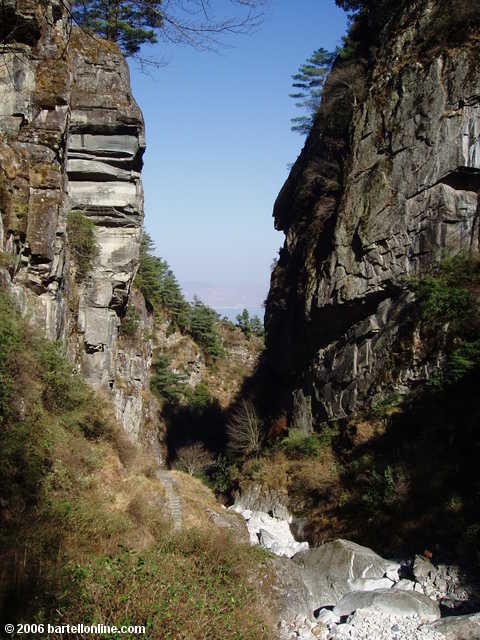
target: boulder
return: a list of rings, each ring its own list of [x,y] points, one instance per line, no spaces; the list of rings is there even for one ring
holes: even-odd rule
[[[391,587],[394,583],[389,579],[385,577],[387,573],[398,571],[400,565],[393,561],[384,559],[371,549],[346,540],[339,539],[301,553],[295,556],[294,561],[302,567],[304,579],[316,603],[316,609],[325,606],[334,605],[346,594],[355,590],[360,591]]]
[[[399,617],[404,617],[417,616],[421,622],[434,622],[440,618],[440,610],[438,604],[433,601],[429,598],[415,592],[409,592],[393,589],[379,589],[374,591],[352,592],[343,597],[333,610],[334,613],[340,617],[352,614],[358,609],[372,609],[380,612]]]
[[[445,636],[446,640],[479,640],[480,636],[480,613],[470,615],[454,616],[445,618],[437,621],[427,627],[431,628]]]
[[[292,560],[283,557],[271,558],[271,564],[275,577],[274,585],[272,589],[273,605],[274,613],[277,620],[283,620],[288,625],[294,624],[298,616],[302,616],[307,619],[313,621],[314,603],[310,594],[303,580],[301,569]]]

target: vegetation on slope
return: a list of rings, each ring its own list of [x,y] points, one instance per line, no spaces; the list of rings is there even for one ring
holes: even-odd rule
[[[190,335],[203,349],[206,355],[214,360],[224,355],[221,341],[217,326],[219,318],[217,313],[197,298],[191,303],[187,302],[183,295],[179,284],[173,272],[166,261],[154,255],[154,243],[148,234],[144,232],[141,246],[139,267],[136,278],[135,284],[141,291],[154,313],[165,316],[171,321],[171,334],[177,329]]]
[[[219,463],[222,468],[227,440],[226,424],[228,419],[228,405],[233,401],[245,378],[250,373],[263,346],[263,324],[257,316],[251,317],[246,309],[237,318],[237,326],[226,319],[220,320],[216,312],[195,297],[192,303],[187,302],[172,271],[166,262],[153,254],[154,246],[150,237],[144,233],[140,258],[140,264],[135,283],[145,297],[155,316],[154,342],[155,348],[151,371],[150,387],[160,404],[161,418],[166,427],[166,442],[169,462],[185,469],[182,459],[199,449],[214,461],[209,470],[210,479],[206,478],[203,466],[198,474],[216,485],[215,479]]]
[[[146,626],[145,638],[252,639],[268,638],[268,632],[254,604],[257,570],[263,571],[261,554],[245,546],[235,544],[227,535],[213,533],[210,525],[196,517],[202,528],[173,535],[165,519],[165,501],[161,484],[155,477],[155,463],[128,441],[116,425],[107,401],[95,396],[64,357],[61,345],[46,341],[30,328],[4,292],[0,292],[0,492],[1,550],[0,595],[2,623],[30,622],[66,624],[93,623]]]
[[[76,268],[75,275],[78,282],[83,282],[91,271],[93,264],[99,253],[99,248],[95,233],[95,224],[86,216],[81,211],[73,210],[69,212],[67,219],[67,234],[70,251]]]

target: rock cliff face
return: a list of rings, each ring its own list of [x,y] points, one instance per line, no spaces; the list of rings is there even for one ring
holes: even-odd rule
[[[143,117],[131,94],[128,67],[117,45],[92,38],[69,25],[64,2],[37,3],[26,0],[8,0],[2,4],[0,86],[0,209],[1,217],[0,240],[3,252],[2,277],[24,309],[45,331],[49,338],[64,340],[74,361],[94,386],[103,387],[113,393],[117,414],[125,429],[136,439],[142,438],[146,410],[144,399],[151,348],[149,341],[119,339],[120,320],[125,312],[138,263],[143,215],[143,199],[140,173],[145,145]],[[78,279],[71,254],[75,239],[69,231],[67,221],[69,211],[79,211],[93,223],[98,251],[86,278]],[[141,295],[131,299],[140,317],[140,335],[152,328]]]
[[[425,274],[443,255],[479,249],[480,127],[480,71],[478,65],[478,42],[466,23],[464,42],[449,42],[449,31],[441,32],[440,2],[413,2],[397,24],[387,26],[374,63],[339,62],[330,74],[321,108],[312,131],[274,205],[275,228],[285,231],[286,239],[272,278],[266,313],[267,342],[270,366],[293,396],[293,421],[310,411],[317,420],[345,417],[388,383],[400,391],[427,377],[436,364],[426,353],[415,326],[412,301],[414,297],[407,279]],[[426,48],[424,39],[427,33],[437,34]]]

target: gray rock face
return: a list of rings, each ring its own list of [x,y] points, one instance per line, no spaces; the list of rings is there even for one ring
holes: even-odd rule
[[[266,488],[258,484],[251,483],[246,486],[242,487],[241,493],[235,498],[235,510],[240,512],[247,510],[267,513],[276,518],[283,520],[291,521],[292,517],[287,508],[288,496],[285,492]]]
[[[313,619],[313,613],[315,608],[315,604],[304,582],[300,567],[287,558],[282,558],[278,557],[271,560],[271,566],[273,567],[275,575],[275,586],[273,590],[277,617],[291,623],[299,615],[309,619]]]
[[[431,628],[444,636],[448,640],[478,640],[480,637],[480,613],[475,613],[477,614],[450,617],[439,620],[430,625]]]
[[[49,2],[46,16],[42,5],[26,0],[8,0],[7,15],[18,26],[8,48],[1,53],[0,82],[2,97],[0,108],[0,248],[11,255],[12,267],[3,274],[22,309],[29,312],[48,337],[65,341],[71,357],[93,385],[103,387],[113,394],[117,416],[133,439],[155,440],[144,428],[149,409],[144,402],[151,345],[119,339],[120,319],[125,312],[138,262],[143,214],[143,197],[140,173],[145,145],[143,117],[131,94],[128,67],[117,46],[97,40],[91,41],[75,28],[69,36],[65,3]],[[67,214],[77,209],[94,222],[99,252],[87,277],[81,283],[76,281],[67,234]],[[148,330],[150,321],[142,299],[132,300],[140,317],[140,330]]]
[[[395,583],[386,577],[386,572],[397,571],[399,567],[397,563],[384,559],[372,550],[350,541],[340,539],[295,555],[294,560],[302,569],[302,574],[315,603],[315,609],[336,604],[344,595],[352,591],[392,587]]]
[[[418,593],[389,589],[380,589],[376,590],[359,592],[361,591],[352,592],[344,596],[335,607],[333,612],[338,616],[345,616],[350,614],[359,609],[371,609],[380,611],[389,614],[401,617],[417,616],[421,622],[433,622],[440,618],[440,610],[437,604],[429,598]]]
[[[314,419],[339,418],[349,414],[388,383],[403,392],[415,381],[427,379],[438,363],[423,347],[416,328],[408,279],[425,273],[445,253],[454,254],[461,250],[478,249],[478,191],[480,187],[480,154],[477,147],[480,128],[480,70],[467,48],[449,46],[434,55],[415,55],[416,48],[435,13],[431,11],[431,1],[416,2],[392,37],[379,48],[374,67],[367,71],[359,65],[339,63],[327,82],[324,101],[308,139],[274,205],[275,226],[287,236],[271,281],[266,312],[267,347],[270,367],[280,377],[291,397],[292,422],[299,390],[311,400]],[[394,354],[408,351],[409,357],[396,359]]]

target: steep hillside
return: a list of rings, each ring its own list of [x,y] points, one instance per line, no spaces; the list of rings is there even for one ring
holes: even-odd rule
[[[111,399],[94,393],[61,352],[63,345],[46,340],[24,320],[4,291],[0,292],[0,460],[2,471],[0,482],[0,622],[3,636],[4,624],[35,623],[40,637],[47,637],[46,625],[101,624],[131,627],[128,637],[163,638],[270,638],[269,627],[257,603],[258,583],[266,582],[264,598],[272,597],[268,584],[271,568],[266,554],[247,545],[248,535],[241,517],[225,510],[201,482],[180,472],[171,473],[160,468],[154,456],[132,443],[115,420]],[[101,637],[102,633],[79,632],[76,637]],[[49,638],[62,638],[62,631],[48,633]],[[112,633],[110,637],[121,638],[122,633]]]

